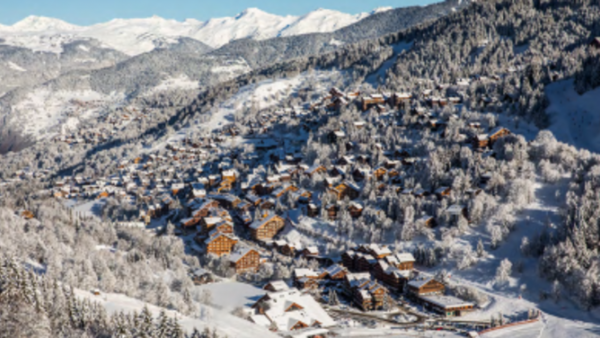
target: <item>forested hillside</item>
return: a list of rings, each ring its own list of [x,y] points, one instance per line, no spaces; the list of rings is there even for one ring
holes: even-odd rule
[[[260,41],[238,41],[212,52],[192,41],[181,41],[178,52],[166,49],[145,54],[108,68],[94,71],[86,84],[102,92],[128,87],[128,103],[106,107],[101,119],[81,122],[73,132],[1,157],[0,254],[12,258],[0,265],[0,295],[17,293],[9,282],[24,273],[21,267],[43,274],[45,279],[68,287],[122,294],[205,320],[200,304],[210,303],[205,293],[195,292],[188,271],[202,267],[216,275],[261,287],[270,282],[308,283],[296,275],[297,269],[320,271],[330,261],[344,265],[347,270],[360,270],[342,261],[358,248],[385,246],[393,255],[413,254],[416,276],[432,278],[447,286],[447,294],[476,303],[478,313],[467,319],[481,321],[510,310],[511,321],[536,307],[549,315],[541,320],[539,336],[558,337],[566,332],[581,337],[597,328],[575,329],[564,323],[582,321],[591,326],[600,302],[600,227],[597,196],[600,191],[600,155],[557,140],[547,128],[556,122],[549,113],[548,86],[565,85],[583,95],[600,86],[599,50],[592,42],[600,33],[600,2],[596,0],[489,0],[465,4],[445,16],[435,17],[457,2],[444,2],[429,16],[417,16],[419,9],[406,9],[416,20],[392,19],[394,12],[383,12],[337,32]],[[218,255],[207,251],[211,235],[199,231],[215,218],[195,215],[196,207],[218,201],[220,215],[239,243]],[[236,59],[247,68],[219,77],[206,76],[199,87],[172,87],[164,91],[148,91],[163,81],[161,70],[201,77],[215,72],[214,65]],[[53,311],[45,310],[48,323],[30,330],[87,330],[92,335],[111,335],[116,327],[92,320],[91,324],[55,324]],[[260,257],[254,270],[239,272],[233,258],[243,245]],[[281,219],[281,227],[267,240],[257,240],[253,225],[272,218]],[[318,252],[319,261],[284,253],[275,240]],[[39,301],[13,295],[2,305],[29,304],[23,311],[39,311]],[[52,86],[74,86],[80,80],[73,74],[53,80]],[[332,299],[321,294],[335,282],[328,281],[311,293],[319,300]],[[146,230],[115,225],[144,221]],[[71,298],[72,291],[53,291],[54,297]],[[268,330],[286,332],[275,324],[267,323]],[[332,39],[350,43],[330,48]],[[139,325],[133,318],[127,330],[135,331]],[[90,214],[83,218],[72,211],[84,209]]]

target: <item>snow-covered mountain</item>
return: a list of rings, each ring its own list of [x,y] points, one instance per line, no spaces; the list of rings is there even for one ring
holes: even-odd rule
[[[180,37],[189,37],[200,41],[214,48],[220,47],[233,40],[249,38],[259,40],[282,36],[288,36],[319,32],[330,32],[345,27],[376,13],[388,10],[392,8],[379,8],[371,12],[353,15],[331,10],[319,9],[302,16],[281,16],[270,14],[255,8],[250,8],[234,17],[214,18],[204,22],[193,19],[188,19],[182,22],[162,18],[157,16],[139,19],[115,19],[108,22],[89,26],[78,26],[56,19],[43,17],[31,16],[11,26],[0,26],[0,37],[5,44],[23,47],[39,51],[61,52],[63,43],[84,39],[96,39],[109,47],[130,55],[137,55],[175,41]]]

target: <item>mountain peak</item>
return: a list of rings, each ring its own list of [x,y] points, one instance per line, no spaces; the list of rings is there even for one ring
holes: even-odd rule
[[[273,15],[256,8],[252,7],[246,9],[242,12],[236,17],[238,19],[244,17],[254,17],[258,16]]]
[[[11,26],[12,29],[22,31],[36,31],[55,30],[59,30],[63,31],[68,30],[72,30],[78,28],[77,26],[73,25],[61,20],[53,18],[32,15],[27,17]]]
[[[393,7],[378,7],[380,8],[376,8],[369,13],[371,14],[375,14],[388,11],[393,10]]]

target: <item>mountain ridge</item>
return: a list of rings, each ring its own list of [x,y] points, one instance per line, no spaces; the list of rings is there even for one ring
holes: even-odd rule
[[[95,39],[107,46],[131,56],[138,55],[152,50],[157,47],[155,41],[167,42],[172,39],[183,37],[193,38],[213,48],[218,48],[234,40],[250,38],[260,40],[278,37],[320,32],[330,32],[348,26],[374,14],[389,10],[389,8],[377,8],[367,13],[349,14],[333,10],[319,9],[300,16],[281,16],[265,12],[257,8],[249,8],[232,17],[212,18],[203,22],[192,18],[181,21],[154,16],[148,18],[114,19],[106,22],[85,26],[74,25],[60,19],[38,16],[29,16],[11,26],[0,25],[0,39],[4,39],[4,44],[28,48],[40,51],[62,52],[60,44],[83,39]]]

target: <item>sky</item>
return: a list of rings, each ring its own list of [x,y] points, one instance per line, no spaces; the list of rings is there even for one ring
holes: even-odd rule
[[[192,18],[204,21],[208,19],[235,15],[250,7],[255,7],[267,12],[279,15],[302,15],[319,8],[331,9],[353,14],[370,11],[375,8],[382,7],[401,7],[430,4],[441,0],[295,0],[190,0],[23,0],[0,0],[0,24],[11,25],[30,15],[42,16],[56,18],[78,25],[88,25],[108,21],[115,18],[139,18],[157,15],[164,18],[182,21],[188,18]]]

